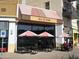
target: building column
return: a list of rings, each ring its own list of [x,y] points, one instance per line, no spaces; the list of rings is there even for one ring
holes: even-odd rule
[[[9,33],[8,46],[8,52],[13,53],[14,53],[14,52],[16,49],[17,37],[17,32],[15,31],[17,31],[16,27],[16,23],[14,22],[9,22]]]
[[[63,26],[64,28],[63,24],[58,24],[55,26],[55,30],[56,40],[56,47],[60,47],[61,46],[59,45],[64,43],[64,38],[62,34],[63,34]]]

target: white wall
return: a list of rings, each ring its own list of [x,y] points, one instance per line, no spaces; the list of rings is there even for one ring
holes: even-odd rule
[[[7,17],[9,18],[3,17],[2,18],[1,16],[0,21],[14,21],[15,23],[16,19],[15,18],[11,18]]]
[[[56,25],[55,28],[56,40],[56,47],[60,46],[59,45],[64,43],[64,38],[62,34],[63,34],[63,24],[61,25]]]
[[[9,33],[8,46],[8,52],[14,52],[17,41],[17,32],[15,31],[17,31],[16,27],[16,23],[14,22],[9,22]]]
[[[10,22],[9,25],[9,44],[13,44],[17,42],[15,42],[16,40],[16,24],[13,22],[14,23]]]
[[[73,33],[76,32],[78,32],[77,20],[79,19],[72,19],[72,23]]]

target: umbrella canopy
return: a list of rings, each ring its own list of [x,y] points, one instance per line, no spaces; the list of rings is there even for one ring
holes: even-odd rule
[[[40,34],[37,36],[46,37],[53,37],[55,36],[47,32],[44,32]]]
[[[64,34],[60,35],[60,37],[72,37],[68,34],[66,33],[62,33]]]
[[[27,37],[30,36],[37,36],[37,34],[31,31],[27,31],[19,35],[20,37],[27,36]]]

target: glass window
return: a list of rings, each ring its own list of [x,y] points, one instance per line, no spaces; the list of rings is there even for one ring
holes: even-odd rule
[[[38,30],[45,30],[44,27],[45,26],[38,26]]]
[[[18,30],[31,30],[31,26],[29,25],[23,25],[19,24],[18,26]]]
[[[8,37],[8,30],[9,26],[8,28],[8,22],[0,22],[0,37],[1,35],[1,30],[6,30],[6,37]]]
[[[48,1],[46,2],[45,3],[45,7],[46,9],[50,9],[50,2]]]
[[[8,30],[8,22],[0,22],[0,30]]]
[[[1,12],[6,12],[6,8],[1,8]]]
[[[32,24],[18,24],[18,30],[26,30],[37,31],[50,30],[54,30],[54,26],[52,25],[53,26],[49,25],[50,26],[44,25]]]
[[[38,30],[38,26],[34,26],[36,25],[32,26],[32,30]]]

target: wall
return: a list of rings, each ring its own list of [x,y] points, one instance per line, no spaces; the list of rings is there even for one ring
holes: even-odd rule
[[[18,0],[1,0],[0,3],[0,16],[6,16],[11,17],[15,17],[16,15],[17,6]]]
[[[61,0],[37,0],[39,1],[35,0],[25,0],[27,1],[24,0],[26,3],[25,4],[38,7],[43,8],[45,8],[45,2],[50,1],[50,10],[56,10],[62,19],[62,13],[63,1]],[[22,1],[23,1],[23,0],[22,0]]]
[[[50,5],[51,10],[56,10],[61,18],[62,18],[62,12],[63,4],[63,0],[51,0],[51,7]]]
[[[72,23],[73,33],[75,32],[76,34],[78,31],[77,20],[79,19],[72,19]]]
[[[26,0],[26,4],[28,5],[37,6],[35,7],[46,8],[44,7],[44,3],[45,1],[49,1],[50,0],[37,0],[39,1],[35,0]]]
[[[64,43],[64,38],[62,34],[63,34],[63,24],[61,25],[55,25],[55,29],[56,39],[56,47],[60,47],[60,45]]]

